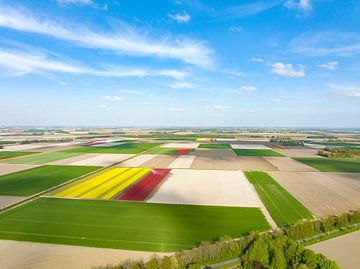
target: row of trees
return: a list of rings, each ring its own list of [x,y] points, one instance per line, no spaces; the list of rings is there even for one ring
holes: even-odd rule
[[[260,269],[264,268],[275,269],[289,268],[304,269],[334,269],[339,268],[336,262],[329,260],[321,254],[317,254],[311,250],[306,249],[302,244],[295,242],[307,239],[317,235],[345,228],[356,224],[360,224],[360,211],[355,211],[335,216],[331,216],[323,219],[312,221],[307,221],[268,233],[261,234],[253,232],[248,235],[235,240],[229,237],[225,237],[219,238],[215,243],[202,242],[200,246],[191,250],[187,250],[181,251],[173,255],[160,258],[154,255],[148,262],[129,260],[117,266],[103,267],[109,269],[195,269],[207,264],[211,264],[238,257],[240,259],[238,267],[248,269],[253,268]]]
[[[303,141],[299,140],[294,140],[290,137],[286,136],[271,136],[270,141],[271,142],[275,143],[279,143],[285,146],[304,146]]]
[[[323,150],[319,150],[318,153],[320,155],[325,157],[334,158],[356,158],[360,157],[360,149],[351,149],[341,148],[327,147]]]

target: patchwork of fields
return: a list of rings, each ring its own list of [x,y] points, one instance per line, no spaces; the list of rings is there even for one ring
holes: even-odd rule
[[[0,213],[0,238],[5,239],[121,249],[168,252],[192,247],[202,241],[210,241],[215,238],[226,235],[236,237],[251,231],[264,231],[276,226],[281,227],[304,220],[336,214],[360,207],[360,163],[358,159],[344,160],[325,159],[314,155],[314,149],[304,148],[297,149],[277,148],[272,149],[258,142],[243,143],[236,141],[219,142],[208,139],[196,140],[192,138],[187,141],[156,143],[150,140],[91,141],[81,145],[70,144],[72,148],[64,150],[65,146],[42,146],[43,152],[0,151],[0,206],[20,201],[26,197],[51,189],[41,196],[20,206]]]

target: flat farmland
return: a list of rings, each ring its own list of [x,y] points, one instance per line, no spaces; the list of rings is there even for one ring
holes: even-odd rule
[[[10,164],[0,163],[0,176],[4,175],[21,171],[36,167],[37,167],[37,165],[23,164]]]
[[[246,179],[244,175],[241,171],[228,171],[206,170],[184,169],[173,169],[170,173],[165,181],[154,195],[148,200],[148,202],[182,204],[205,205],[232,206],[247,207],[261,207],[260,201],[252,187]]]
[[[360,172],[360,159],[340,159],[318,158],[296,158],[294,159],[298,161],[310,166],[323,172]]]
[[[266,173],[262,172],[244,172],[248,179],[254,186],[269,213],[278,226],[281,227],[296,223],[297,222],[304,219],[312,219],[313,217],[310,211],[306,208],[295,198],[285,189],[279,184],[270,176]]]
[[[148,154],[152,154],[169,155],[175,155],[175,154],[178,149],[178,148],[163,147],[159,147],[157,148],[156,148],[147,152]]]
[[[13,159],[6,160],[2,161],[5,163],[22,164],[44,164],[64,159],[69,158],[83,154],[81,153],[74,153],[56,152],[52,152],[50,153],[42,153],[34,155],[29,156],[25,156]]]
[[[101,153],[103,154],[88,153],[90,154],[85,154],[78,156],[70,158],[64,159],[50,163],[48,164],[55,165],[70,165],[91,166],[108,166],[113,164],[127,159],[135,155],[131,154],[109,154]]]
[[[273,150],[287,157],[295,157],[314,158],[322,158],[319,154],[318,156],[318,151],[317,149],[307,148],[289,148],[285,149],[275,149]]]
[[[159,155],[146,162],[141,164],[140,166],[143,167],[162,168],[166,168],[170,166],[177,158],[177,156],[171,155]]]
[[[270,171],[269,174],[317,217],[325,217],[331,215],[337,215],[350,210],[358,210],[360,207],[360,192],[358,188],[353,187],[358,184],[359,178],[344,175],[344,179],[339,181],[340,174],[336,174],[336,178],[334,178],[335,174],[318,172],[296,172],[274,171]],[[353,184],[349,184],[349,181],[353,181]]]
[[[191,169],[224,170],[237,170],[239,169],[236,158],[237,158],[232,149],[196,149],[192,154],[196,156],[195,159],[191,165]]]
[[[215,144],[201,144],[197,147],[200,148],[216,149],[231,149],[231,148],[230,144],[225,144],[215,143],[217,144],[213,143]]]
[[[198,147],[199,143],[168,143],[163,145],[162,144],[161,148],[189,148],[194,149]]]
[[[283,155],[273,150],[269,149],[234,149],[234,152],[239,156],[270,156],[279,157],[283,157]]]
[[[195,159],[195,156],[191,155],[179,155],[173,162],[168,165],[168,168],[190,168]]]
[[[284,171],[289,171],[308,172],[313,172],[317,171],[316,169],[310,166],[304,164],[291,158],[287,157],[277,158],[279,157],[265,157],[265,159],[279,170]]]
[[[158,204],[118,201],[75,200],[71,199],[47,198],[42,198],[0,214],[0,238],[15,240],[77,245],[96,247],[128,249],[137,250],[170,252],[190,248],[202,241],[209,241],[217,237],[225,235],[236,237],[253,230],[262,231],[267,230],[269,226],[260,210],[256,208],[181,205],[165,204]]]
[[[22,156],[33,154],[37,153],[35,152],[29,152],[13,151],[0,151],[0,160],[4,159],[17,157]]]
[[[95,147],[80,147],[72,149],[67,150],[64,152],[68,152],[75,153],[73,152],[88,153],[108,153],[129,154],[137,154],[151,149],[162,144],[163,143],[124,143],[115,146],[109,147],[99,147],[101,146]]]
[[[126,167],[138,167],[147,162],[158,156],[159,155],[149,154],[140,154],[142,155],[135,156],[135,157],[125,161],[115,166]]]
[[[278,170],[276,166],[275,166],[264,158],[263,157],[251,156],[239,156],[237,158],[236,157],[239,168],[242,170],[262,171],[274,170]],[[284,158],[280,158],[274,157],[276,159],[282,159]]]
[[[45,190],[70,180],[99,169],[99,167],[93,167],[85,166],[87,167],[77,166],[52,166],[43,166],[1,176],[0,177],[0,195],[19,196],[29,196]]]

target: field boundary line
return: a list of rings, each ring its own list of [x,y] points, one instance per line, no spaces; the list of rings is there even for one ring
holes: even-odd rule
[[[8,158],[1,159],[1,161],[8,160],[21,159],[21,158],[34,156],[49,153],[47,152],[36,152],[36,153],[24,155],[12,157],[8,157]]]

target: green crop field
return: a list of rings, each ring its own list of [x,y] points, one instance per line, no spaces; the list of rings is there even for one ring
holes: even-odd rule
[[[239,156],[267,156],[280,157],[284,157],[283,155],[277,152],[270,149],[233,149],[235,153]]]
[[[312,219],[313,217],[310,211],[306,208],[279,184],[270,176],[264,172],[245,172],[245,174],[248,179],[254,186],[263,203],[273,219],[279,227],[287,226],[287,225],[295,223],[303,219]]]
[[[163,137],[159,138],[155,138],[155,140],[162,140],[177,141],[195,141],[196,139],[196,137]]]
[[[99,247],[151,251],[159,251],[170,252],[190,248],[200,242],[205,240],[209,241],[217,237],[225,235],[236,237],[253,230],[262,231],[270,229],[259,208],[248,208],[230,207],[160,204],[143,203],[119,201],[111,201],[79,200],[52,198],[41,198],[32,202],[10,210],[0,215],[0,238],[5,239],[65,244]]]
[[[0,195],[21,196],[29,196],[45,190],[62,183],[96,170],[100,167],[82,166],[42,166],[22,171],[13,173],[1,176],[0,177]]]
[[[294,159],[312,167],[319,170],[323,172],[360,172],[360,159],[339,159],[319,158],[294,158]]]
[[[159,148],[154,148],[154,149],[147,152],[149,154],[155,154],[170,155],[174,155],[175,153],[178,149],[179,148],[165,148],[157,147]]]
[[[25,164],[44,164],[59,160],[77,156],[83,154],[81,153],[74,153],[56,152],[52,152],[50,153],[39,154],[32,156],[26,156],[19,158],[9,160],[5,160],[3,161],[4,163]]]
[[[13,151],[3,151],[1,152],[0,153],[0,160],[2,159],[15,157],[22,156],[23,156],[36,153],[37,152],[29,152]]]
[[[201,144],[197,147],[199,148],[203,148],[218,149],[232,149],[230,145],[228,144],[207,144],[203,143],[205,144]]]
[[[112,153],[117,154],[115,153],[122,154],[138,154],[155,147],[160,145],[163,143],[125,143],[116,146],[110,147],[82,147],[66,150],[63,152],[68,152],[75,153],[73,152],[90,153]]]

